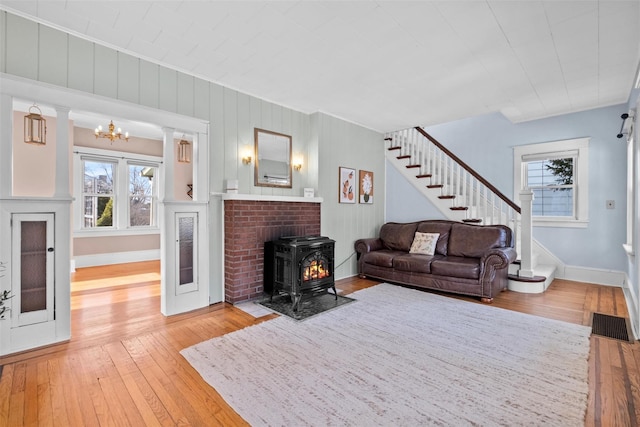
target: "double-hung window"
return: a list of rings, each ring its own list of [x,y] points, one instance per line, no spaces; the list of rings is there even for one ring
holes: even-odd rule
[[[142,232],[154,230],[157,232],[157,208],[158,188],[161,159],[149,156],[106,151],[79,146],[74,158],[75,177],[74,182],[76,205],[74,219],[74,230],[81,232]]]
[[[588,150],[589,138],[574,139],[519,146],[514,147],[514,198],[519,201],[519,194],[521,190],[528,189],[532,191],[534,196],[532,207],[532,218],[534,226],[579,227],[586,227],[588,223]]]
[[[113,218],[117,172],[117,162],[104,159],[84,158],[82,162],[83,186],[82,200],[83,216],[82,228],[109,227],[113,227]]]

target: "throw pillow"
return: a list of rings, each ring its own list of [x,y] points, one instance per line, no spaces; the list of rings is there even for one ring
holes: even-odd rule
[[[434,255],[437,242],[439,237],[439,233],[426,233],[416,232],[414,238],[412,245],[410,249],[410,253],[417,254]]]

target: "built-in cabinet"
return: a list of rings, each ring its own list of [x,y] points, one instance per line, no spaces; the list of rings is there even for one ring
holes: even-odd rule
[[[54,268],[55,264],[54,237],[54,213],[34,213],[32,214],[13,214],[11,219],[12,227],[12,246],[16,253],[12,260],[12,279],[11,294],[15,300],[13,302],[13,326],[17,327],[51,321],[55,319],[54,302]]]

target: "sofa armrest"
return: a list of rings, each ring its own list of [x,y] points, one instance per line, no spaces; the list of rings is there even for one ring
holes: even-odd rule
[[[380,238],[367,238],[363,239],[360,239],[355,242],[354,246],[355,250],[358,254],[358,258],[362,254],[378,250],[384,249],[384,246]]]
[[[512,263],[516,260],[517,254],[516,250],[510,246],[506,248],[495,248],[490,250],[485,253],[481,259],[481,265],[491,265],[491,268],[498,270],[500,269],[507,268]]]

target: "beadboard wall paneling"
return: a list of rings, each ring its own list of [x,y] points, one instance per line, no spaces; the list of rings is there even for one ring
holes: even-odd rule
[[[38,57],[39,35],[39,24],[14,15],[7,14],[6,61],[6,69],[8,73],[21,76],[29,79],[38,80]]]
[[[94,43],[72,36],[68,36],[68,73],[67,84],[69,88],[89,93],[93,93],[94,83]]]
[[[163,67],[159,67],[159,84],[157,89],[159,93],[158,104],[159,109],[171,112],[177,112],[177,71]]]
[[[7,13],[0,13],[0,72],[6,73],[6,55],[7,33],[6,25],[7,17]]]
[[[225,131],[224,120],[224,107],[223,103],[224,93],[224,89],[221,85],[210,84],[210,120],[209,135],[211,143],[210,156],[209,181],[210,191],[215,192],[222,192],[226,187],[226,180],[231,179],[224,168],[227,149],[224,140]]]
[[[147,61],[141,60],[139,68],[139,91],[140,89],[139,100],[139,104],[152,108],[158,108],[159,102],[159,65],[151,63]]]
[[[194,100],[195,96],[194,89],[194,77],[183,73],[177,73],[177,113],[186,116],[194,117]]]
[[[356,239],[376,236],[380,227],[384,221],[384,179],[385,175],[383,135],[376,132],[322,113],[317,113],[312,116],[313,126],[318,128],[319,160],[319,196],[324,198],[321,209],[322,234],[336,240],[336,264],[345,263],[336,269],[336,279],[357,275],[357,268],[353,245]],[[366,170],[374,173],[374,185],[373,204],[360,204],[357,199],[355,204],[338,204],[338,170],[340,166],[356,169],[355,193],[358,198],[358,170]]]
[[[140,86],[139,74],[140,76],[140,61],[138,58],[122,53],[118,53],[118,77],[117,91],[118,99],[137,104],[139,103]]]
[[[210,120],[210,88],[211,84],[204,80],[195,77],[194,82],[194,107],[193,116],[203,120]]]
[[[67,69],[68,65],[68,35],[64,33],[45,26],[39,26],[40,34],[38,56],[38,72],[39,80],[48,83],[59,86],[67,86],[67,81],[68,73]]]
[[[94,93],[108,98],[117,99],[118,89],[118,52],[112,49],[96,44],[94,44]]]

